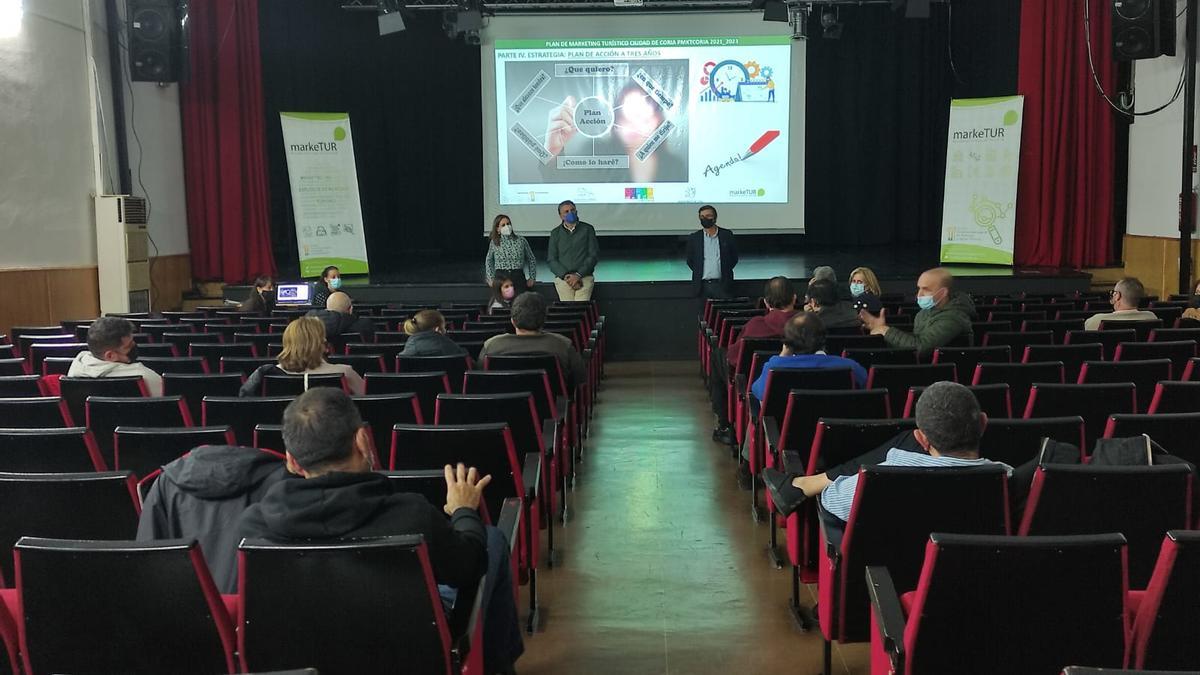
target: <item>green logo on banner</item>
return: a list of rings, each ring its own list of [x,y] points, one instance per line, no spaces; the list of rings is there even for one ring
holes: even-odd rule
[[[1003,120],[1003,124],[1006,126],[1010,126],[1014,125],[1018,122],[1019,118],[1019,113],[1015,110],[1010,110],[1005,113]]]
[[[335,141],[341,141],[345,140],[346,136],[346,131],[344,127],[339,126],[334,129],[333,136]]]

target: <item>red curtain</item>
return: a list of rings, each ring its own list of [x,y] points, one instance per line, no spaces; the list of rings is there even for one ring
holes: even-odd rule
[[[1082,3],[1071,0],[1022,0],[1018,90],[1025,98],[1014,257],[1016,264],[1083,267],[1109,264],[1112,250],[1113,194],[1116,114],[1096,91],[1089,67]],[[1107,0],[1084,0],[1090,3],[1092,57],[1101,85],[1112,96],[1117,71],[1112,59],[1110,4]]]
[[[235,283],[247,281],[259,274],[276,274],[269,229],[269,199],[264,133],[264,118],[258,21],[258,0],[192,0],[190,7],[190,78],[181,88],[187,210],[193,276],[199,279]]]

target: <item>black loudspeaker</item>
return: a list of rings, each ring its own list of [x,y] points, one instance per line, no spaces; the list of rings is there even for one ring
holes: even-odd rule
[[[1175,56],[1176,50],[1176,29],[1175,0],[1112,0],[1112,24],[1113,56],[1116,61],[1128,61],[1153,58],[1163,55]]]
[[[188,0],[127,0],[128,45],[131,79],[135,81],[158,82],[175,82],[185,78],[187,58],[187,34],[186,27],[188,12]]]

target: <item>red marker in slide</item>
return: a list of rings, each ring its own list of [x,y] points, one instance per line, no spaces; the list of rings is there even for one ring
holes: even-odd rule
[[[755,141],[750,147],[747,153],[740,159],[744,160],[756,154],[781,135],[778,130],[772,130],[766,132]]]

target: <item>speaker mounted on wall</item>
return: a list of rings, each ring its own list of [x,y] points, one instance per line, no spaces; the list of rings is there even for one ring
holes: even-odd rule
[[[186,78],[188,59],[188,0],[127,0],[128,52],[130,72],[132,81],[153,82],[176,82]]]
[[[1117,61],[1129,61],[1154,58],[1164,55],[1174,56],[1176,52],[1176,0],[1112,0],[1112,24],[1113,58]]]

